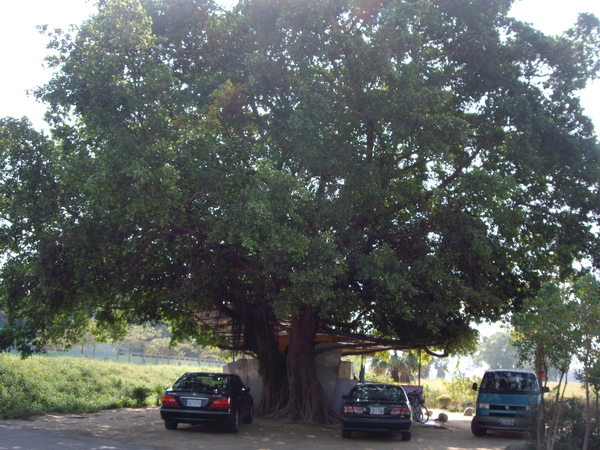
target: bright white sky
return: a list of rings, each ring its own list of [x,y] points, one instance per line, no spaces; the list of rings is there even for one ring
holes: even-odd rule
[[[3,68],[0,73],[0,117],[10,116],[17,117],[27,116],[38,130],[46,127],[42,119],[44,107],[27,95],[26,91],[41,85],[49,80],[51,73],[43,68],[43,59],[47,52],[46,48],[47,39],[36,31],[36,25],[48,24],[50,29],[59,28],[67,29],[70,24],[79,24],[94,11],[93,5],[94,1],[82,0],[0,0],[0,42],[4,42],[0,55]],[[600,18],[600,0],[519,0],[513,10],[513,15],[521,20],[531,23],[537,28],[548,34],[559,34],[574,25],[578,12],[591,12]],[[581,93],[582,102],[589,116],[593,118],[598,133],[600,133],[600,82],[596,80],[595,84]],[[232,0],[223,0],[224,3]]]

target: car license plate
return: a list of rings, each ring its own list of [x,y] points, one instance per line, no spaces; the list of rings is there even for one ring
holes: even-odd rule
[[[511,427],[515,425],[515,423],[514,419],[500,419],[500,425],[502,426]]]
[[[204,400],[202,399],[187,399],[186,404],[186,406],[191,407],[202,407],[204,404]]]
[[[381,415],[384,414],[384,408],[382,407],[371,407],[370,409],[370,413],[373,414],[377,414]]]

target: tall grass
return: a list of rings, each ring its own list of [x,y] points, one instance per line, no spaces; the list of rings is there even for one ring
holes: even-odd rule
[[[200,370],[215,371],[215,368],[206,368],[195,366],[151,365],[143,366],[70,357],[52,358],[36,355],[23,360],[19,356],[8,354],[0,354],[0,419],[21,418],[44,413],[86,413],[115,408],[138,406],[146,404],[156,404],[156,398],[163,389],[171,385],[183,372]],[[147,399],[140,395],[141,392],[148,392]]]

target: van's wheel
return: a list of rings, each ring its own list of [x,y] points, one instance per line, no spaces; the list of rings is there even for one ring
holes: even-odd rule
[[[473,418],[471,424],[471,430],[474,436],[481,437],[485,435],[486,435],[487,431],[488,430],[479,426],[478,425],[475,418]]]
[[[343,429],[342,432],[342,437],[345,438],[351,438],[351,432],[352,431]]]
[[[403,433],[402,434],[402,441],[410,441],[412,436],[411,433],[412,432],[405,432]]]

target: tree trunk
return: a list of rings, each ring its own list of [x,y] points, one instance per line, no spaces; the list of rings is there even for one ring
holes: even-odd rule
[[[558,434],[563,402],[564,402],[564,396],[568,380],[568,373],[569,367],[561,369],[559,381],[556,394],[552,408],[552,418],[547,434],[547,444],[546,446],[547,450],[553,450],[555,445]],[[563,383],[563,377],[564,379],[564,386]]]
[[[591,346],[591,339],[587,337],[585,348],[584,366],[585,386],[585,397],[586,407],[585,416],[586,426],[583,445],[581,450],[587,450],[589,446],[592,424],[592,417],[591,410],[590,397],[589,366],[589,357],[592,351]]]
[[[542,390],[540,404],[538,409],[536,429],[536,449],[540,450],[545,447],[544,442],[545,436],[544,432],[545,422],[544,414],[545,406],[545,397]],[[535,365],[536,371],[540,377],[539,381],[543,386],[547,386],[547,370],[545,352],[542,344],[538,344],[536,351]],[[542,379],[541,375],[543,372],[545,376]]]
[[[314,352],[317,318],[313,308],[309,306],[302,307],[300,313],[292,317],[289,344],[284,355],[280,350],[277,334],[276,322],[269,305],[253,306],[245,304],[238,311],[243,320],[243,339],[245,347],[256,354],[259,365],[259,373],[262,379],[263,387],[261,400],[256,410],[256,414],[264,418],[284,418],[307,423],[322,424],[339,422],[339,414],[332,409],[325,393],[317,377]]]
[[[254,317],[252,327],[256,349],[256,354],[259,364],[259,373],[261,376],[263,385],[262,396],[260,403],[257,408],[256,413],[262,417],[268,417],[283,408],[286,403],[288,396],[288,384],[286,364],[284,356],[280,351],[269,309],[263,306],[258,308]]]
[[[317,377],[314,350],[317,320],[315,312],[311,306],[306,305],[301,308],[301,312],[293,317],[290,335],[290,341],[287,354],[287,374],[289,382],[289,397],[286,406],[279,412],[278,416],[306,423],[321,424],[335,423],[339,421],[339,415],[331,407],[327,397]]]

